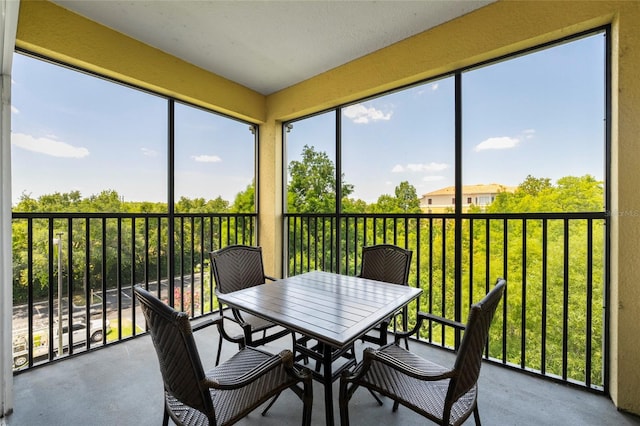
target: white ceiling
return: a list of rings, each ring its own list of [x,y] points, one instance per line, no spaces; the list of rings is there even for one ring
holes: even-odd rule
[[[287,87],[484,6],[495,0],[466,0],[306,1],[265,0],[261,1],[122,0],[52,0],[57,4],[172,55],[266,95]]]

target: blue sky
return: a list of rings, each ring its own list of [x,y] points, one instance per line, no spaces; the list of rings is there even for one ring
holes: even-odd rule
[[[588,173],[603,181],[605,168],[604,117],[604,36],[599,34],[541,51],[465,72],[462,76],[463,185],[496,183],[515,187],[529,175],[540,178],[549,178],[554,182],[565,175],[582,176]],[[396,186],[403,181],[409,181],[416,189],[419,196],[454,184],[454,77],[446,77],[419,86],[366,101],[344,109],[342,121],[342,157],[345,180],[356,187],[353,196],[372,203],[382,194],[393,194]],[[294,127],[287,139],[288,156],[291,160],[298,155],[303,145],[308,144],[327,152],[335,159],[333,114],[325,114],[294,123]]]
[[[77,191],[86,197],[108,189],[115,190],[127,201],[167,201],[167,137],[168,107],[165,99],[20,55],[14,55],[12,94],[12,184],[14,204],[24,192],[35,198],[47,193]],[[176,104],[175,155],[176,169],[175,190],[177,199],[182,197],[211,199],[221,196],[230,201],[253,180],[254,137],[247,124],[182,104]]]
[[[16,54],[14,58],[12,94],[12,161],[13,199],[15,203],[23,192],[34,197],[53,192],[79,190],[84,197],[112,188],[129,201],[166,201],[166,153],[167,103],[164,99]],[[557,179],[563,176],[590,174],[603,180],[604,170],[604,36],[599,34],[549,49],[465,72],[462,79],[463,107],[463,184],[498,183],[515,187],[528,175]],[[344,108],[342,122],[342,157],[345,180],[356,188],[352,196],[372,203],[382,194],[392,194],[396,185],[405,180],[415,186],[419,195],[454,184],[454,77],[444,78]],[[176,195],[209,199],[220,196],[230,201],[251,182],[254,175],[254,140],[247,124],[179,104],[176,110]],[[287,137],[287,158],[297,159],[305,143],[328,153],[335,162],[335,121],[332,112],[296,122]]]

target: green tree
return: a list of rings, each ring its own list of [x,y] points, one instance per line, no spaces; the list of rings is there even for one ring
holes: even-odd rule
[[[288,211],[295,213],[323,213],[335,211],[336,193],[336,175],[334,163],[325,152],[317,152],[312,146],[304,145],[300,161],[292,161],[288,168],[290,179],[288,187]],[[353,192],[353,186],[342,181],[342,195],[343,199]]]
[[[223,197],[219,196],[213,200],[209,200],[207,203],[207,211],[209,212],[224,213],[229,211],[229,201],[225,200],[221,198]]]
[[[497,195],[495,200],[486,211],[495,213],[502,212],[519,212],[573,212],[604,211],[604,196],[603,183],[590,175],[585,175],[580,177],[568,176],[558,179],[557,184],[553,185],[548,178],[535,178],[529,175],[518,187],[515,192],[502,192]]]
[[[407,213],[413,213],[420,212],[420,202],[417,193],[416,188],[407,181],[402,181],[395,189],[395,197],[397,201],[398,205],[402,212]]]
[[[105,190],[96,195],[92,195],[82,202],[82,211],[99,212],[122,212],[126,210],[122,197],[114,190]]]
[[[20,197],[17,205],[13,207],[13,211],[20,212],[33,212],[38,211],[38,201],[30,196],[30,194],[23,192]]]
[[[240,192],[236,195],[235,199],[231,207],[231,212],[238,213],[255,213],[255,182],[250,183],[245,190]]]
[[[345,213],[367,213],[368,206],[366,202],[362,200],[358,199],[348,198],[343,198],[342,205],[342,211]]]
[[[377,202],[370,206],[369,210],[373,213],[401,213],[398,203],[396,198],[388,194],[383,194],[378,197]]]
[[[551,182],[549,178],[536,178],[530,175],[528,175],[522,183],[518,186],[518,190],[526,194],[534,196],[539,195],[543,191],[552,187]]]
[[[372,204],[369,209],[373,213],[394,213],[398,214],[405,213],[419,213],[421,212],[419,199],[415,187],[407,181],[403,181],[399,185],[395,187],[394,196],[386,194],[380,195],[376,203]]]

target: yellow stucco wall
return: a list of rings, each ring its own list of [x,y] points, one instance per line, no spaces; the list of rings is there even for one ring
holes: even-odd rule
[[[605,24],[612,24],[613,67],[612,72],[612,211],[626,214],[612,214],[611,313],[610,324],[611,348],[610,387],[612,398],[620,409],[640,414],[640,304],[640,215],[640,199],[636,188],[640,177],[640,81],[637,77],[640,59],[640,1],[501,1],[271,95],[266,98],[244,87],[204,71],[46,2],[29,2],[21,4],[17,46],[162,93],[260,124],[259,221],[259,242],[265,249],[265,267],[269,273],[277,276],[281,274],[282,152],[281,122],[433,76]]]

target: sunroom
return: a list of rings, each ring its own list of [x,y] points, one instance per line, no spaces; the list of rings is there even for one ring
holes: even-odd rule
[[[145,336],[142,318],[126,300],[132,283],[158,283],[158,294],[197,317],[213,310],[210,272],[206,265],[208,251],[236,243],[262,246],[266,272],[279,278],[317,269],[356,275],[363,246],[384,242],[414,250],[410,284],[424,288],[419,304],[410,306],[464,320],[468,307],[498,275],[507,278],[510,299],[499,316],[487,359],[514,374],[537,376],[610,399],[617,410],[640,415],[638,356],[640,320],[637,262],[640,202],[635,195],[640,87],[634,74],[640,63],[640,5],[636,2],[464,2],[456,15],[390,45],[356,54],[350,62],[327,65],[325,71],[273,89],[242,77],[222,77],[146,44],[145,38],[124,35],[75,11],[72,2],[3,2],[4,26],[2,161],[3,197],[2,312],[2,413],[15,409],[13,375],[18,375],[22,387],[32,375],[137,343],[129,336]],[[83,78],[104,80],[114,94],[121,86],[161,100],[152,107],[162,118],[138,124],[158,135],[159,173],[148,173],[168,201],[161,213],[149,206],[135,213],[109,210],[90,213],[12,210],[20,196],[9,189],[25,164],[16,159],[19,122],[9,100],[21,93],[11,82],[25,61],[87,73]],[[225,127],[234,145],[237,139],[251,148],[234,154],[235,167],[248,176],[227,199],[237,207],[236,193],[253,198],[248,207],[203,213],[180,197],[197,183],[178,174],[179,160],[196,154],[187,151],[191,115],[201,117],[197,125]],[[15,362],[16,253],[23,254],[27,265],[19,276],[32,286],[43,267],[43,293],[25,286],[27,348],[37,346],[36,324],[42,314],[51,340],[60,306],[73,299],[74,309],[67,309],[65,321],[90,316],[115,330],[115,338],[93,339],[89,328],[83,346],[59,354],[51,344],[43,356],[31,352],[17,369]],[[551,150],[522,155],[516,164],[486,159],[477,165],[468,153],[523,145],[543,132],[512,120],[512,134],[483,134],[473,123],[497,124],[515,108],[522,108],[520,116],[532,115],[525,107],[537,91],[549,116],[562,114],[567,128],[578,132],[561,141],[547,135]],[[545,179],[563,163],[596,166],[561,170],[554,176],[586,175],[576,181],[559,180],[556,203],[537,209],[506,210],[518,184],[549,185]],[[452,186],[451,207],[436,211],[425,205],[399,206],[402,190],[408,190],[412,202],[431,190]],[[473,208],[472,184],[505,184],[494,196],[505,209]],[[599,205],[569,201],[568,182],[598,188]],[[329,182],[320,187],[306,186],[299,181],[321,163],[329,167]],[[423,344],[455,347],[455,336],[426,329]],[[512,92],[513,106],[491,103],[492,92],[527,86],[530,91]],[[593,106],[595,120],[580,120],[567,98]],[[534,65],[549,72],[519,86],[509,84]],[[594,74],[576,95],[568,83],[545,87],[545,78],[583,81]],[[518,168],[535,176],[508,183],[501,170]],[[371,189],[375,174],[395,177],[390,187]],[[378,159],[402,151],[405,156],[391,170]],[[574,50],[591,52],[574,58],[572,69],[562,59]],[[376,145],[372,132],[384,133],[390,144]],[[115,311],[107,309],[109,290],[116,290]],[[363,130],[365,121],[385,123],[389,127]],[[560,147],[569,137],[586,141],[581,145]],[[17,225],[26,242],[23,247],[16,243]],[[126,167],[126,152],[111,167]],[[34,236],[41,232],[47,242],[41,248]],[[428,91],[433,95],[428,102],[415,101]],[[77,267],[81,275],[57,273]],[[212,157],[200,161],[209,166],[219,161]],[[76,312],[77,294],[86,301]],[[588,135],[597,134],[597,144],[588,143]],[[133,324],[133,331],[122,327],[126,319]],[[38,302],[45,302],[44,314],[38,312]],[[421,171],[420,179],[403,177]],[[40,180],[56,179],[45,173]]]

